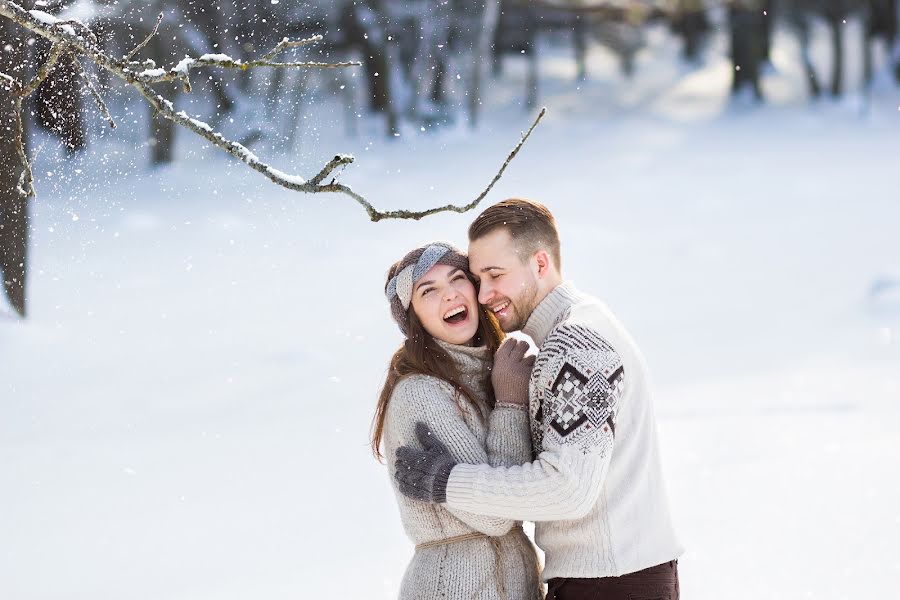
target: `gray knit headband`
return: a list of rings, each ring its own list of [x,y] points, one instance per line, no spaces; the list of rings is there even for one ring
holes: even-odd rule
[[[386,296],[391,305],[392,313],[402,332],[406,335],[408,321],[407,312],[410,307],[414,285],[433,267],[438,264],[447,264],[461,269],[468,270],[468,259],[458,248],[447,242],[433,242],[411,251],[396,264],[396,273],[390,278],[385,287]]]

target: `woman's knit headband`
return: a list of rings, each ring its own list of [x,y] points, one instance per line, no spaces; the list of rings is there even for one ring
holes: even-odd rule
[[[386,290],[387,299],[391,301],[395,296],[399,298],[404,310],[408,309],[411,301],[414,284],[444,257],[449,252],[457,250],[452,245],[440,243],[433,243],[426,248],[416,263],[409,264],[398,272],[388,283]]]

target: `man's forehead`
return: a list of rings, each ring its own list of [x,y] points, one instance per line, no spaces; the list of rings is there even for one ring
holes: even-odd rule
[[[469,254],[469,258],[470,270],[476,274],[495,268],[503,268],[509,261],[508,252],[504,249],[484,247],[478,247],[474,248],[470,247]]]
[[[508,261],[516,252],[508,233],[504,229],[499,229],[470,242],[468,248],[470,265],[472,265],[472,270],[481,269],[491,265],[499,266],[499,263]]]

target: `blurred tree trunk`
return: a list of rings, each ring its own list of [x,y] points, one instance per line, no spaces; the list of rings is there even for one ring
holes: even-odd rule
[[[62,140],[67,151],[74,152],[83,149],[86,144],[86,135],[84,119],[81,108],[81,85],[70,54],[64,54],[57,63],[48,77],[38,89],[32,101],[37,123],[51,132]],[[42,64],[46,59],[50,51],[51,45],[47,40],[38,39],[34,45],[34,56],[35,64]],[[61,3],[38,6],[42,10],[55,15],[60,13],[63,7]]]
[[[682,36],[684,42],[682,51],[685,59],[692,62],[699,61],[703,38],[710,26],[706,15],[704,3],[700,0],[677,0],[675,12],[673,16],[673,30]]]
[[[836,98],[842,94],[843,66],[844,55],[843,50],[843,24],[845,20],[846,13],[842,13],[835,11],[825,15],[830,29],[831,35],[832,54],[831,95]]]
[[[469,124],[473,129],[477,126],[479,111],[482,101],[482,89],[486,67],[485,62],[490,53],[491,43],[495,36],[500,14],[500,0],[485,0],[481,16],[478,21],[476,34],[474,38],[475,44],[472,68],[472,82],[468,97],[468,108]]]
[[[733,64],[733,70],[732,93],[737,94],[746,86],[750,86],[756,100],[763,100],[760,79],[761,64],[764,59],[763,55],[765,44],[764,40],[766,33],[761,0],[732,0],[729,6],[729,19],[731,43],[731,56]]]
[[[25,290],[27,271],[28,233],[29,229],[28,201],[18,193],[17,187],[23,168],[12,133],[15,129],[14,103],[9,91],[0,87],[0,127],[5,132],[0,138],[0,270],[5,296],[16,311],[24,317],[26,313]],[[25,69],[27,50],[21,28],[3,18],[0,22],[0,40],[5,47],[0,54],[0,70],[24,82],[28,74]],[[28,124],[23,113],[23,127]]]
[[[524,94],[526,108],[530,109],[537,105],[538,97],[538,58],[536,44],[536,34],[539,26],[537,13],[534,6],[510,0],[501,0],[500,15],[494,30],[493,40],[491,45],[492,57],[492,73],[495,78],[503,74],[503,54],[523,56],[528,62]]]
[[[78,75],[74,69],[73,58],[70,54],[65,54],[60,59],[47,78],[38,89],[34,98],[34,108],[37,122],[60,138],[69,152],[73,152],[83,149],[86,144],[86,135],[84,119],[81,108],[81,86]],[[36,64],[41,64],[45,61],[50,50],[50,44],[44,42],[36,54]]]
[[[809,15],[801,12],[795,7],[793,11],[789,16],[797,35],[801,50],[801,59],[803,66],[809,92],[812,98],[818,98],[821,92],[821,88],[815,68],[813,64],[810,50],[811,38],[811,34],[809,22]]]
[[[149,139],[151,150],[151,164],[158,165],[171,163],[174,159],[175,123],[168,119],[158,116],[153,108],[148,105],[149,115]],[[146,48],[148,56],[160,64],[165,64],[165,46],[162,41],[163,33],[161,28],[161,35],[154,36]],[[166,84],[165,96],[175,105],[180,85]]]
[[[215,52],[224,53],[234,57],[241,57],[241,51],[233,36],[229,33],[231,29],[229,21],[236,18],[237,7],[229,0],[215,0],[211,6],[191,3],[183,4],[183,10],[187,18],[196,24],[200,33],[205,37],[203,47],[194,49],[194,56],[208,52]],[[234,102],[226,90],[225,76],[215,69],[203,69],[203,77],[210,83],[209,87],[216,101],[217,109],[217,119],[221,119],[234,108]]]
[[[391,24],[391,31],[398,29],[408,34],[396,36],[400,47],[401,73],[402,77],[398,79],[398,84],[404,86],[405,105],[403,111],[405,117],[416,123],[425,123],[435,120],[437,111],[432,100],[436,82],[435,69],[442,62],[447,51],[447,35],[449,28],[449,4],[438,6],[431,2],[409,2],[401,19],[394,13],[388,14],[388,19]]]
[[[156,166],[173,162],[176,124],[170,120],[157,115],[154,109],[150,107],[149,130],[151,151],[151,163]],[[165,92],[167,96],[175,105],[179,89],[175,85]]]
[[[776,4],[774,0],[763,0],[763,21],[764,33],[762,53],[763,53],[763,60],[767,62],[771,62],[771,53],[772,37],[774,32]]]
[[[576,77],[578,81],[585,81],[587,77],[587,67],[588,33],[586,20],[579,15],[575,15],[575,20],[573,26],[573,43],[577,68],[577,72]]]
[[[897,42],[898,22],[898,0],[868,0],[868,9],[865,28],[864,55],[864,84],[866,92],[870,91],[874,75],[873,54],[873,45],[876,38],[880,37],[884,40],[888,63],[895,81],[900,82],[900,46]]]
[[[387,121],[387,131],[389,138],[400,131],[396,109],[391,100],[390,71],[387,43],[382,29],[385,25],[379,1],[367,0],[363,2],[348,3],[343,7],[339,20],[339,25],[346,35],[348,44],[358,46],[361,50],[363,66],[368,88],[368,102],[370,111],[384,113]]]

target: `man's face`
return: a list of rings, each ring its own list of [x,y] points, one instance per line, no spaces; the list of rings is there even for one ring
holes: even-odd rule
[[[498,229],[470,243],[468,247],[470,270],[480,281],[478,301],[496,316],[503,331],[510,332],[522,329],[535,307],[538,293],[537,266],[534,257],[522,257],[508,232],[504,229]]]

